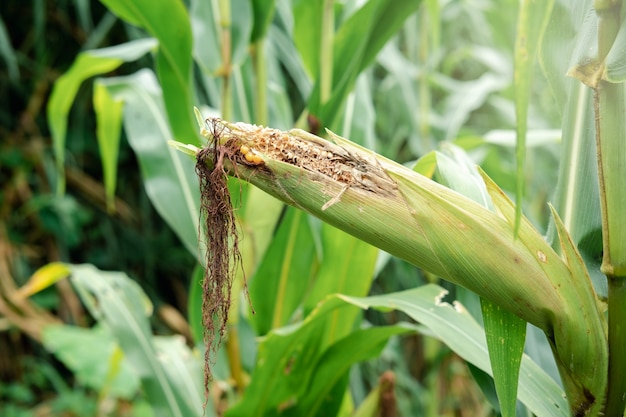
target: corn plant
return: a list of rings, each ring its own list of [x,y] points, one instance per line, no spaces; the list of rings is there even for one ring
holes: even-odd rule
[[[157,72],[147,68],[130,75],[95,79],[94,99],[105,181],[110,197],[114,196],[117,149],[122,125],[139,161],[147,192],[159,212],[207,271],[197,270],[190,294],[189,316],[197,341],[207,352],[205,392],[223,391],[228,399],[226,415],[376,415],[392,413],[397,404],[387,398],[394,379],[386,377],[356,405],[349,393],[351,365],[379,355],[394,336],[422,332],[442,341],[480,373],[494,377],[501,415],[515,415],[517,399],[536,416],[622,415],[625,407],[623,293],[625,231],[621,185],[626,177],[623,81],[624,44],[621,2],[584,0],[507,3],[517,14],[480,13],[455,2],[370,0],[362,3],[347,1],[211,2],[191,1],[188,11],[178,0],[160,2],[107,0],[102,2],[124,21],[143,30],[145,34],[125,44],[84,52],[57,82],[47,110],[59,169],[58,190],[63,191],[64,144],[68,112],[79,85],[88,77],[111,71],[150,52]],[[548,86],[550,105],[562,128],[561,162],[547,240],[522,213],[532,142],[537,126],[546,124],[531,103],[534,84]],[[427,154],[435,142],[455,139],[468,150],[495,148],[488,135],[464,133],[464,125],[481,124],[480,109],[502,102],[514,105],[513,121],[506,114],[490,118],[490,130],[501,124],[514,127],[516,170],[507,188],[516,195],[516,203],[458,147]],[[484,329],[459,305],[454,310],[443,300],[444,288],[434,284],[367,298],[380,254],[378,248],[480,296]],[[483,45],[456,55],[473,54],[471,82],[454,80],[442,35],[465,30],[462,19],[445,29],[446,15],[467,16],[474,33],[488,28],[505,33],[517,22],[508,58]],[[523,351],[527,322],[542,330],[558,369],[558,382]],[[368,148],[376,147],[374,119],[398,156],[406,147],[424,156],[412,170]],[[365,327],[362,309],[401,310],[418,323]],[[216,210],[221,217],[205,217],[209,239],[197,250],[201,212]],[[372,91],[397,93],[386,97],[394,111],[373,107]],[[243,269],[236,268],[226,256],[235,243]],[[374,63],[389,74],[375,91]],[[256,315],[235,296],[246,288]],[[195,114],[201,132],[194,126],[193,105],[202,102],[211,104]],[[431,180],[436,160],[438,178],[445,186]],[[394,134],[411,138],[399,146]],[[485,157],[485,170],[495,172]]]

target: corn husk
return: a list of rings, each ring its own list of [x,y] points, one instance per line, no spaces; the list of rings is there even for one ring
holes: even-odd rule
[[[230,172],[251,183],[277,198],[419,267],[466,288],[512,312],[545,332],[552,346],[573,414],[585,415],[599,408],[604,397],[608,355],[607,351],[606,324],[582,260],[558,219],[557,223],[564,257],[560,257],[526,219],[522,219],[518,239],[514,238],[514,206],[494,182],[484,177],[496,210],[491,211],[469,199],[405,167],[329,132],[331,142],[297,129],[286,132],[252,125],[209,119],[200,132],[211,142],[216,140],[223,146],[229,147],[234,157]],[[191,154],[197,150],[186,145],[178,145],[179,149]]]

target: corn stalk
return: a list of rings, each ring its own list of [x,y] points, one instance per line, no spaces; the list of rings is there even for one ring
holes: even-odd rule
[[[593,4],[596,20],[591,22],[596,26],[596,45],[592,45],[593,56],[579,58],[577,63],[568,71],[568,75],[577,79],[593,90],[593,99],[595,118],[595,131],[599,192],[602,219],[603,259],[601,270],[607,277],[608,287],[609,318],[608,323],[608,346],[610,354],[606,403],[603,410],[605,415],[623,415],[626,404],[626,377],[624,371],[626,364],[626,326],[624,325],[626,296],[626,213],[624,209],[626,202],[626,195],[623,191],[626,177],[626,99],[625,83],[626,77],[623,69],[625,32],[622,0],[594,0]]]
[[[285,132],[273,129],[212,119],[207,121],[208,130],[197,113],[202,135],[212,143],[217,142],[233,157],[223,165],[229,173],[249,182],[275,197],[390,253],[447,280],[465,287],[508,310],[544,331],[551,345],[567,395],[573,416],[594,415],[601,409],[605,394],[608,357],[606,323],[582,260],[555,212],[563,256],[559,256],[526,219],[522,219],[517,240],[514,236],[515,209],[512,203],[488,177],[483,176],[497,212],[491,211],[463,196],[405,167],[329,132],[331,142],[298,129]],[[199,148],[172,142],[176,148],[197,157]]]

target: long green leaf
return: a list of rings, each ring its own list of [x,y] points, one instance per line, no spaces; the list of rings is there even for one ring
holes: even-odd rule
[[[0,56],[2,56],[4,62],[7,67],[8,77],[10,81],[14,83],[18,82],[19,78],[19,69],[17,57],[14,49],[11,43],[6,27],[4,20],[0,17]]]
[[[64,157],[69,111],[80,86],[84,81],[92,76],[109,72],[119,67],[122,63],[136,60],[154,48],[157,43],[155,39],[141,39],[112,47],[81,52],[69,70],[56,81],[47,106],[47,117],[52,136],[53,146],[59,177],[59,181],[57,185],[57,191],[62,194],[65,189],[64,164]]]
[[[393,309],[401,310],[415,320],[424,325],[437,337],[463,358],[488,374],[493,376],[484,331],[460,304],[453,305],[440,301],[447,291],[435,285],[427,285],[415,289],[386,295],[361,298],[342,296],[337,297],[362,308]],[[568,416],[568,406],[562,390],[551,378],[528,357],[524,355],[522,359],[520,377],[519,398],[532,412],[541,417],[554,416]]]
[[[327,347],[322,346],[322,337],[334,310],[348,305],[335,297],[327,300],[300,324],[273,330],[267,335],[259,346],[256,364],[251,381],[241,401],[225,413],[227,417],[242,416],[259,416],[276,415],[280,412],[294,416],[314,416],[318,410],[334,416],[333,410],[319,407],[338,407],[337,403],[333,401],[325,403],[325,398],[335,387],[335,382],[343,380],[352,363],[378,355],[390,336],[409,332],[413,327],[400,325],[380,328],[373,328],[357,331]]]
[[[202,281],[204,278],[204,270],[201,264],[197,264],[191,275],[190,281],[189,298],[187,310],[189,323],[192,335],[196,344],[201,344],[203,341],[204,328],[202,314],[202,291],[203,293]]]
[[[175,387],[177,395],[181,395],[183,400],[187,403],[187,408],[193,410],[194,415],[202,415],[202,417],[211,417],[215,416],[214,408],[209,400],[203,411],[204,395],[204,388],[202,384],[203,378],[203,363],[197,354],[189,349],[183,337],[178,336],[153,336],[153,343],[159,360],[162,364],[168,381]]]
[[[377,256],[378,249],[338,229],[327,224],[323,224],[321,231],[322,247],[323,253],[319,271],[316,278],[315,283],[304,303],[305,314],[309,314],[317,305],[321,301],[331,294],[341,294],[359,296],[363,296],[367,294],[371,285]],[[324,336],[325,343],[331,343],[345,336],[353,327],[356,319],[360,312],[356,309],[333,312]]]
[[[121,133],[123,103],[112,98],[101,82],[94,83],[94,96],[93,94],[94,108],[96,113],[97,127],[96,133],[103,167],[104,180],[107,202],[107,207],[110,212],[114,212],[115,208],[114,203],[114,199],[117,176],[117,162],[119,150],[119,144]]]
[[[156,67],[160,84],[163,90],[163,98],[170,126],[175,137],[194,143],[199,142],[192,112],[193,105],[192,94],[192,40],[191,27],[188,14],[183,3],[177,0],[161,0],[157,8],[151,0],[101,0],[105,5],[115,14],[132,24],[142,27],[160,43],[156,60]]]
[[[230,0],[232,12],[231,19],[231,50],[232,57],[231,65],[237,66],[241,64],[249,58],[249,47],[254,24],[253,17],[253,6],[251,0]]]
[[[514,232],[517,237],[522,214],[522,202],[526,183],[525,168],[527,121],[532,79],[535,60],[539,46],[549,20],[555,0],[534,1],[530,0],[524,0],[520,2],[515,51],[515,73],[514,78],[517,140],[516,149],[516,162],[517,166],[516,183],[516,214]]]
[[[582,28],[586,15],[593,14],[593,10],[589,6],[589,0],[556,0],[539,50],[539,62],[548,81],[554,96],[557,110],[563,112],[561,104],[568,102],[568,88],[573,84],[578,84],[572,78],[564,76],[572,65],[572,53],[575,49],[580,51],[584,50],[589,51],[594,48],[590,38],[588,41],[581,38],[593,36],[593,31]]]
[[[317,264],[313,237],[309,222],[306,214],[293,208],[289,208],[284,217],[250,284],[250,295],[257,315],[250,317],[251,322],[259,335],[264,335],[273,328],[281,327],[288,324],[295,310],[300,304],[309,285],[315,273]]]
[[[175,151],[166,142],[172,138],[165,116],[162,101],[161,91],[152,72],[148,70],[142,70],[132,76],[111,78],[101,81],[115,99],[124,101],[124,125],[128,140],[138,159],[146,191],[152,203],[163,219],[167,222],[190,252],[201,259],[198,243],[199,200],[198,183],[193,164],[188,157]]]
[[[136,374],[140,377],[143,389],[157,416],[166,416],[183,417],[201,415],[202,409],[201,404],[193,404],[186,385],[173,384],[165,368],[170,366],[160,360],[153,342],[148,318],[151,308],[149,301],[138,285],[124,274],[117,272],[103,272],[90,265],[78,265],[72,267],[73,272],[71,280],[84,303],[88,306],[93,316],[107,326],[112,332]],[[188,359],[195,360],[191,354]]]
[[[331,405],[338,409],[343,398],[339,395],[329,395],[340,379],[346,376],[353,364],[378,356],[383,349],[390,337],[415,331],[414,326],[401,323],[393,326],[376,327],[354,331],[328,348],[318,360],[312,380],[307,388],[307,394],[289,414],[294,417],[307,416],[324,416],[333,415]],[[340,394],[344,390],[337,390]],[[340,311],[346,311],[343,307]]]
[[[139,377],[133,373],[131,365],[123,356],[121,361],[115,366],[115,360],[116,353],[119,349],[109,328],[105,326],[98,326],[88,329],[75,326],[59,325],[52,325],[44,328],[42,334],[42,341],[46,349],[52,353],[70,369],[81,384],[94,389],[99,392],[106,390],[109,395],[130,400],[136,395],[139,388]],[[113,367],[118,367],[112,372]]]
[[[314,79],[318,79],[320,64],[320,51],[322,35],[322,23],[321,25],[324,0],[311,0],[307,1],[301,1],[296,4],[293,10],[294,26],[293,39],[306,70],[310,77]]]
[[[222,65],[221,48],[218,38],[218,33],[216,15],[213,10],[214,2],[199,0],[190,0],[190,21],[193,34],[193,56],[195,61],[206,74],[212,74]]]
[[[623,16],[619,30],[619,31],[606,58],[606,80],[613,83],[620,83],[626,81],[626,59],[625,52],[623,47],[626,43],[626,22]]]
[[[499,306],[487,300],[481,299],[482,312],[485,328],[487,344],[489,349],[489,357],[493,373],[494,381],[502,416],[504,417],[515,416],[517,399],[518,379],[524,346],[526,331],[526,322]]]

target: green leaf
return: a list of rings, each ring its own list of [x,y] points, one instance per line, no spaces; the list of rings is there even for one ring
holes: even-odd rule
[[[192,335],[196,344],[200,344],[203,343],[204,326],[202,316],[202,295],[203,291],[202,282],[204,278],[204,269],[199,262],[193,270],[190,281],[189,298],[187,312]]]
[[[253,43],[265,37],[266,35],[272,19],[276,5],[276,0],[252,0],[253,16],[254,24],[250,38],[250,43]]]
[[[484,331],[459,303],[455,303],[454,309],[450,304],[440,301],[447,291],[435,285],[427,285],[415,289],[391,294],[363,298],[340,296],[338,298],[362,308],[374,308],[382,310],[395,309],[402,311],[428,328],[433,335],[445,343],[455,352],[464,359],[490,375],[493,375],[490,364]],[[569,409],[562,389],[540,368],[525,354],[522,358],[518,397],[532,412],[541,417],[554,416],[569,416]]]
[[[522,214],[522,204],[525,186],[525,166],[527,122],[532,79],[535,60],[539,46],[549,20],[555,0],[535,1],[526,0],[520,3],[515,50],[515,70],[514,79],[517,141],[516,152],[517,175],[516,182],[516,211],[514,233],[516,237],[519,230]]]
[[[9,37],[4,20],[0,17],[0,56],[2,57],[7,68],[8,77],[11,82],[16,83],[19,81],[19,69],[17,57],[14,50]]]
[[[250,0],[229,0],[231,11],[231,41],[232,48],[231,52],[232,60],[231,64],[237,66],[241,64],[249,58],[249,50],[251,35],[253,28],[253,7]],[[246,77],[247,80],[251,79]]]
[[[435,173],[438,166],[437,154],[434,150],[424,155],[418,159],[413,167],[414,171],[428,178],[432,179]]]
[[[198,0],[190,0],[190,12],[191,28],[193,32],[193,56],[195,61],[206,74],[214,74],[222,64],[221,45],[218,39],[218,30],[217,26],[216,15],[213,11],[213,3],[208,1]]]
[[[264,335],[273,328],[281,327],[288,324],[293,314],[300,303],[316,271],[317,262],[315,258],[315,250],[313,237],[307,215],[301,211],[294,208],[289,208],[286,213],[259,266],[250,284],[250,296],[257,314],[249,318],[258,335]]]
[[[226,416],[258,416],[275,415],[280,412],[295,416],[314,416],[318,411],[333,415],[332,411],[321,407],[330,404],[323,401],[336,382],[344,378],[351,365],[357,361],[378,355],[390,336],[411,331],[413,327],[401,325],[360,330],[354,332],[326,348],[322,346],[322,335],[335,310],[345,311],[346,304],[333,296],[325,302],[300,324],[273,330],[265,337],[259,347],[256,364],[251,381],[241,401],[226,412]]]
[[[269,71],[268,75],[270,79],[280,72],[278,64],[283,67],[288,77],[295,85],[295,89],[300,97],[305,98],[310,94],[312,87],[312,82],[307,74],[303,60],[294,44],[295,39],[292,39],[287,30],[283,30],[275,25],[272,25],[269,30],[269,34],[267,40],[267,44],[268,49],[273,50],[276,57],[276,71]],[[291,128],[293,123],[290,123],[285,129]],[[277,13],[277,18],[281,17],[281,13]],[[269,63],[274,63],[270,59]],[[280,12],[280,3],[278,8]],[[286,25],[289,23],[282,23]]]
[[[226,417],[243,416],[261,416],[275,414],[277,409],[282,408],[292,403],[295,399],[303,394],[313,371],[313,366],[321,355],[320,348],[320,333],[323,327],[323,320],[315,320],[311,319],[300,325],[271,331],[260,344],[258,350],[256,364],[251,380],[240,402],[228,410]]]
[[[153,73],[149,70],[142,70],[130,76],[110,78],[102,81],[113,98],[124,101],[124,125],[128,140],[139,161],[145,189],[152,203],[157,211],[179,237],[187,249],[195,256],[202,259],[198,246],[199,199],[198,180],[194,170],[194,164],[190,162],[189,157],[173,149],[167,142],[172,137],[164,113],[161,92]]]
[[[246,238],[252,240],[251,244],[254,263],[248,271],[252,272],[258,265],[264,257],[267,249],[274,239],[274,234],[279,221],[284,212],[285,206],[283,203],[254,186],[248,186],[247,192],[241,203],[245,205],[239,213],[244,213],[240,217],[243,229],[246,230]],[[231,197],[238,194],[231,193]]]
[[[114,201],[117,176],[117,163],[121,130],[123,102],[115,100],[111,97],[107,90],[101,82],[94,83],[94,94],[93,98],[97,121],[97,129],[96,133],[103,167],[105,191],[106,191],[107,207],[110,213],[115,211]]]
[[[493,211],[493,204],[486,189],[485,184],[474,163],[462,149],[454,145],[447,143],[441,145],[443,152],[436,152],[437,172],[440,183],[462,194],[485,207]]]
[[[357,143],[371,150],[376,150],[375,133],[376,113],[371,92],[373,88],[367,71],[357,77],[354,91],[349,94],[346,105],[346,109],[340,118],[342,125],[342,137],[348,137],[355,138]]]
[[[137,284],[121,272],[103,272],[90,265],[74,265],[71,279],[80,297],[94,317],[109,328],[142,384],[143,390],[152,405],[157,416],[172,416],[176,417],[199,416],[202,411],[202,403],[197,400],[202,395],[195,395],[189,389],[196,384],[189,380],[184,384],[172,379],[166,368],[170,366],[170,358],[158,353],[152,337],[148,316],[151,312],[151,306],[145,294]],[[191,361],[198,360],[188,351],[184,357]]]
[[[320,61],[320,53],[322,34],[322,16],[324,0],[304,0],[297,3],[293,10],[294,25],[293,40],[297,48],[305,68],[311,78],[317,79],[319,75]]]
[[[340,294],[360,296],[366,295],[370,289],[378,253],[378,249],[334,227],[324,223],[321,230],[322,248],[323,252],[322,261],[314,284],[304,304],[305,315],[309,314],[317,305],[321,301],[331,294]],[[356,309],[351,309],[347,311],[333,312],[325,336],[326,343],[331,343],[345,336],[353,327],[356,319],[360,312]]]
[[[580,52],[585,51],[592,53],[595,47],[597,52],[597,39],[592,39],[595,35],[595,30],[587,29],[587,25],[583,25],[583,21],[591,21],[594,13],[587,0],[556,0],[539,50],[539,61],[553,93],[557,110],[563,112],[562,103],[568,103],[567,90],[573,85],[579,83],[574,79],[563,76],[578,59],[578,53],[573,53],[577,43],[581,45],[575,49]],[[581,42],[585,36],[588,40]]]
[[[119,67],[122,63],[136,60],[151,50],[155,48],[157,42],[153,39],[141,39],[112,47],[82,52],[74,62],[68,71],[55,82],[47,108],[47,117],[52,137],[53,147],[59,174],[59,181],[57,185],[57,191],[62,194],[65,188],[64,169],[64,151],[67,129],[69,111],[80,86],[84,81],[92,76],[109,72]]]
[[[576,79],[563,76],[573,63],[583,62],[593,58],[590,54],[597,53],[597,29],[595,13],[585,0],[570,1],[566,0],[557,0],[546,31],[540,57],[542,66],[554,93],[557,106],[562,112],[562,135],[563,141],[558,183],[552,201],[573,240],[577,245],[590,273],[597,293],[601,297],[607,294],[606,278],[600,271],[599,259],[602,253],[601,224],[595,137],[595,124],[591,90]],[[556,248],[559,244],[554,225],[551,223],[548,232],[548,239]]]
[[[158,53],[156,57],[156,67],[163,93],[165,107],[171,128],[175,137],[195,144],[199,144],[199,136],[195,128],[194,118],[192,112],[193,103],[192,96],[192,42],[191,27],[188,14],[182,1],[174,0],[164,0],[159,2],[158,7],[151,0],[102,0],[103,4],[112,12],[130,23],[144,28],[149,34],[157,39],[159,43]]]
[[[88,329],[73,326],[57,325],[51,325],[44,328],[42,334],[42,341],[46,349],[55,355],[76,377],[81,384],[101,392],[106,389],[109,395],[130,400],[137,392],[139,388],[139,378],[131,370],[131,364],[123,358],[120,364],[115,364],[116,349],[119,349],[109,329],[103,325]]]
[[[347,375],[352,365],[370,358],[379,356],[390,337],[416,331],[413,325],[401,323],[393,326],[375,327],[353,331],[350,334],[329,347],[318,360],[313,377],[307,389],[306,396],[287,414],[294,416],[315,416],[334,415],[328,405],[333,403],[332,398],[328,395],[334,385]],[[338,408],[342,398],[335,398],[334,406]],[[343,307],[340,311],[347,311]]]
[[[623,18],[617,35],[607,56],[605,64],[606,80],[615,83],[620,83],[626,81],[626,58],[624,45],[626,45],[626,22]]]
[[[173,336],[154,336],[153,341],[158,359],[162,364],[167,378],[170,384],[176,388],[176,394],[182,396],[187,403],[188,407],[193,409],[193,415],[202,415],[202,417],[215,417],[214,408],[210,400],[203,410],[203,404],[205,400],[204,395],[203,379],[204,365],[197,353],[189,349],[183,337],[179,335]]]
[[[526,322],[499,306],[485,299],[481,299],[482,310],[490,361],[493,372],[494,380],[501,411],[503,417],[515,416],[519,372],[524,346],[526,330]]]

